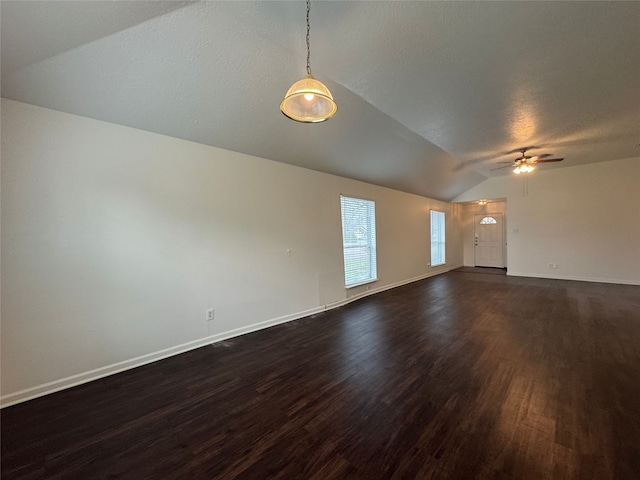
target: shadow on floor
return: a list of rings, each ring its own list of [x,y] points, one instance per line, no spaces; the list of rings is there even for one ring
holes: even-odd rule
[[[481,267],[462,267],[451,271],[461,273],[476,273],[498,275],[506,275],[507,269],[505,268]]]

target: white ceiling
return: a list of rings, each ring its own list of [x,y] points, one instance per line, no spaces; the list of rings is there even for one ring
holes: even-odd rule
[[[566,161],[539,167],[549,169],[638,156],[640,139],[640,2],[328,2],[313,0],[311,16],[311,64],[314,75],[329,86],[340,108],[336,117],[325,123],[312,125],[293,123],[279,112],[279,102],[290,85],[305,74],[305,2],[37,1],[1,1],[2,97],[276,160],[448,201],[493,174],[511,174],[509,168],[493,171],[498,162],[517,158],[512,152],[523,146],[540,146],[531,153],[553,153]]]

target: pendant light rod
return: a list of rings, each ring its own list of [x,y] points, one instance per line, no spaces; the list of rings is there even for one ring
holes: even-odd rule
[[[306,21],[306,28],[307,26],[306,35],[307,57],[306,71],[308,75],[311,75],[310,58],[310,0],[307,0]]]

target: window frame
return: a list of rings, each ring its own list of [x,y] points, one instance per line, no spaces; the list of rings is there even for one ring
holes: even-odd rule
[[[430,261],[429,265],[432,267],[444,265],[446,264],[446,213],[440,210],[430,209],[430,222],[429,226],[430,238]],[[442,224],[438,232],[434,233],[434,217],[440,217],[441,214],[441,220],[437,221]],[[434,244],[438,246],[437,249],[442,251],[437,257],[434,257],[434,248]],[[434,243],[434,235],[438,235],[438,237]],[[434,263],[434,258],[437,260]]]
[[[374,200],[346,195],[340,194],[341,223],[342,241],[343,261],[345,290],[374,282],[378,280],[377,273],[377,252],[376,229],[376,212]],[[345,202],[363,202],[366,206],[366,225],[364,228],[366,232],[366,243],[348,243],[345,241],[350,232],[346,230],[345,214],[347,213]],[[361,249],[363,248],[367,249],[367,268],[369,272],[369,276],[365,278],[349,283],[349,274],[352,270],[347,267],[349,256],[346,251],[353,249]]]

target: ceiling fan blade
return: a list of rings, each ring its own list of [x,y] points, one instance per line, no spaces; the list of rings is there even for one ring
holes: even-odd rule
[[[555,162],[559,162],[565,159],[563,158],[556,158],[552,159],[548,159],[536,160],[535,163],[542,163]]]
[[[513,167],[516,167],[512,164],[510,165],[508,165],[504,166],[491,169],[491,171],[501,169]]]
[[[553,155],[549,153],[545,153],[545,154],[536,155],[530,158],[533,160],[536,160],[552,156]]]

